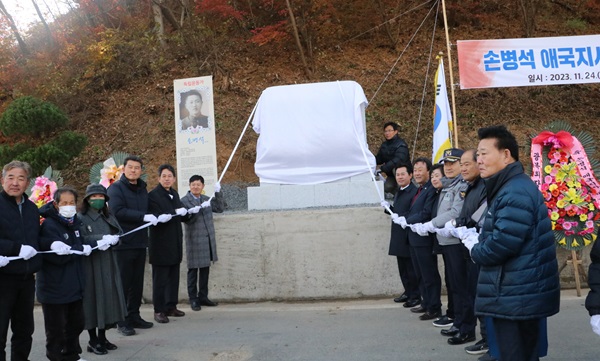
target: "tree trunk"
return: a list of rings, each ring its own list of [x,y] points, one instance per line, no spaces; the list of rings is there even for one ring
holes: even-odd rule
[[[161,45],[164,50],[167,50],[168,46],[165,37],[164,22],[161,7],[162,0],[152,0],[152,8],[156,25],[156,32]]]
[[[522,12],[523,20],[524,34],[526,37],[530,37],[534,36],[535,31],[536,27],[535,17],[537,12],[537,0],[519,0],[519,4],[521,8]]]
[[[294,35],[299,52],[303,66],[304,64],[305,73],[308,79],[312,78],[312,73],[307,63],[304,55],[304,51],[299,37],[298,30],[293,12],[291,5],[289,0],[285,0],[287,5],[290,18]]]
[[[0,1],[0,12],[5,16],[8,21],[10,27],[17,41],[22,54],[26,56],[30,54],[29,50],[26,44],[22,38],[11,15],[9,14],[1,0]]]
[[[47,33],[48,41],[50,46],[54,46],[54,40],[51,31],[40,10],[35,0],[31,0],[39,17]]]

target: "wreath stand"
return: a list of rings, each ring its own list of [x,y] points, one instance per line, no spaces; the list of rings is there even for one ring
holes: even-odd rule
[[[572,250],[571,252],[571,256],[568,256],[564,263],[561,266],[559,270],[559,275],[568,264],[573,266],[576,285],[577,295],[579,297],[581,297],[581,290],[580,273],[583,280],[587,283],[587,276],[583,267],[581,258],[577,256],[578,251]]]

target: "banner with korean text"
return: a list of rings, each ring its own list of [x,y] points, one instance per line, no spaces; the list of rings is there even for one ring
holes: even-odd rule
[[[488,40],[457,41],[460,81],[460,89],[504,87],[529,86],[594,83],[600,82],[600,35],[581,36]]]
[[[189,178],[196,174],[204,177],[206,187],[204,192],[208,195],[213,195],[213,186],[217,180],[216,144],[212,76],[201,77],[174,80],[175,124],[177,163],[177,190],[182,198],[189,189]]]

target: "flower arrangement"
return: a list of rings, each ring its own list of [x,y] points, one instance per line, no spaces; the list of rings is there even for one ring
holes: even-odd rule
[[[57,183],[44,176],[40,176],[34,179],[34,185],[31,189],[31,195],[29,199],[39,208],[53,200],[54,193],[58,187],[57,188]]]
[[[557,244],[562,247],[571,250],[578,250],[589,245],[596,240],[596,233],[600,218],[600,184],[594,176],[594,168],[588,158],[584,145],[568,131],[561,130],[556,133],[545,131],[541,133],[532,140],[532,156],[533,168],[532,178],[538,185],[545,200]],[[590,136],[585,135],[585,140],[589,140]],[[564,123],[560,123],[564,129]]]
[[[97,183],[101,184],[107,188],[120,178],[123,173],[124,161],[130,154],[123,152],[113,152],[109,158],[102,162],[97,163],[89,170],[89,177],[90,183]],[[146,174],[142,174],[140,179],[144,180],[147,178]]]

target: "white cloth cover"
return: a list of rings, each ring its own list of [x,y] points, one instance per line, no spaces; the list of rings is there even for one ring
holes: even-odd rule
[[[254,170],[262,183],[295,184],[316,184],[334,181],[375,170],[375,159],[366,142],[365,119],[365,110],[367,103],[362,87],[354,81],[333,82],[278,86],[265,89],[258,101],[258,105],[253,120],[253,128],[259,135],[257,143],[257,157]],[[368,167],[361,146],[364,150],[369,165]]]

